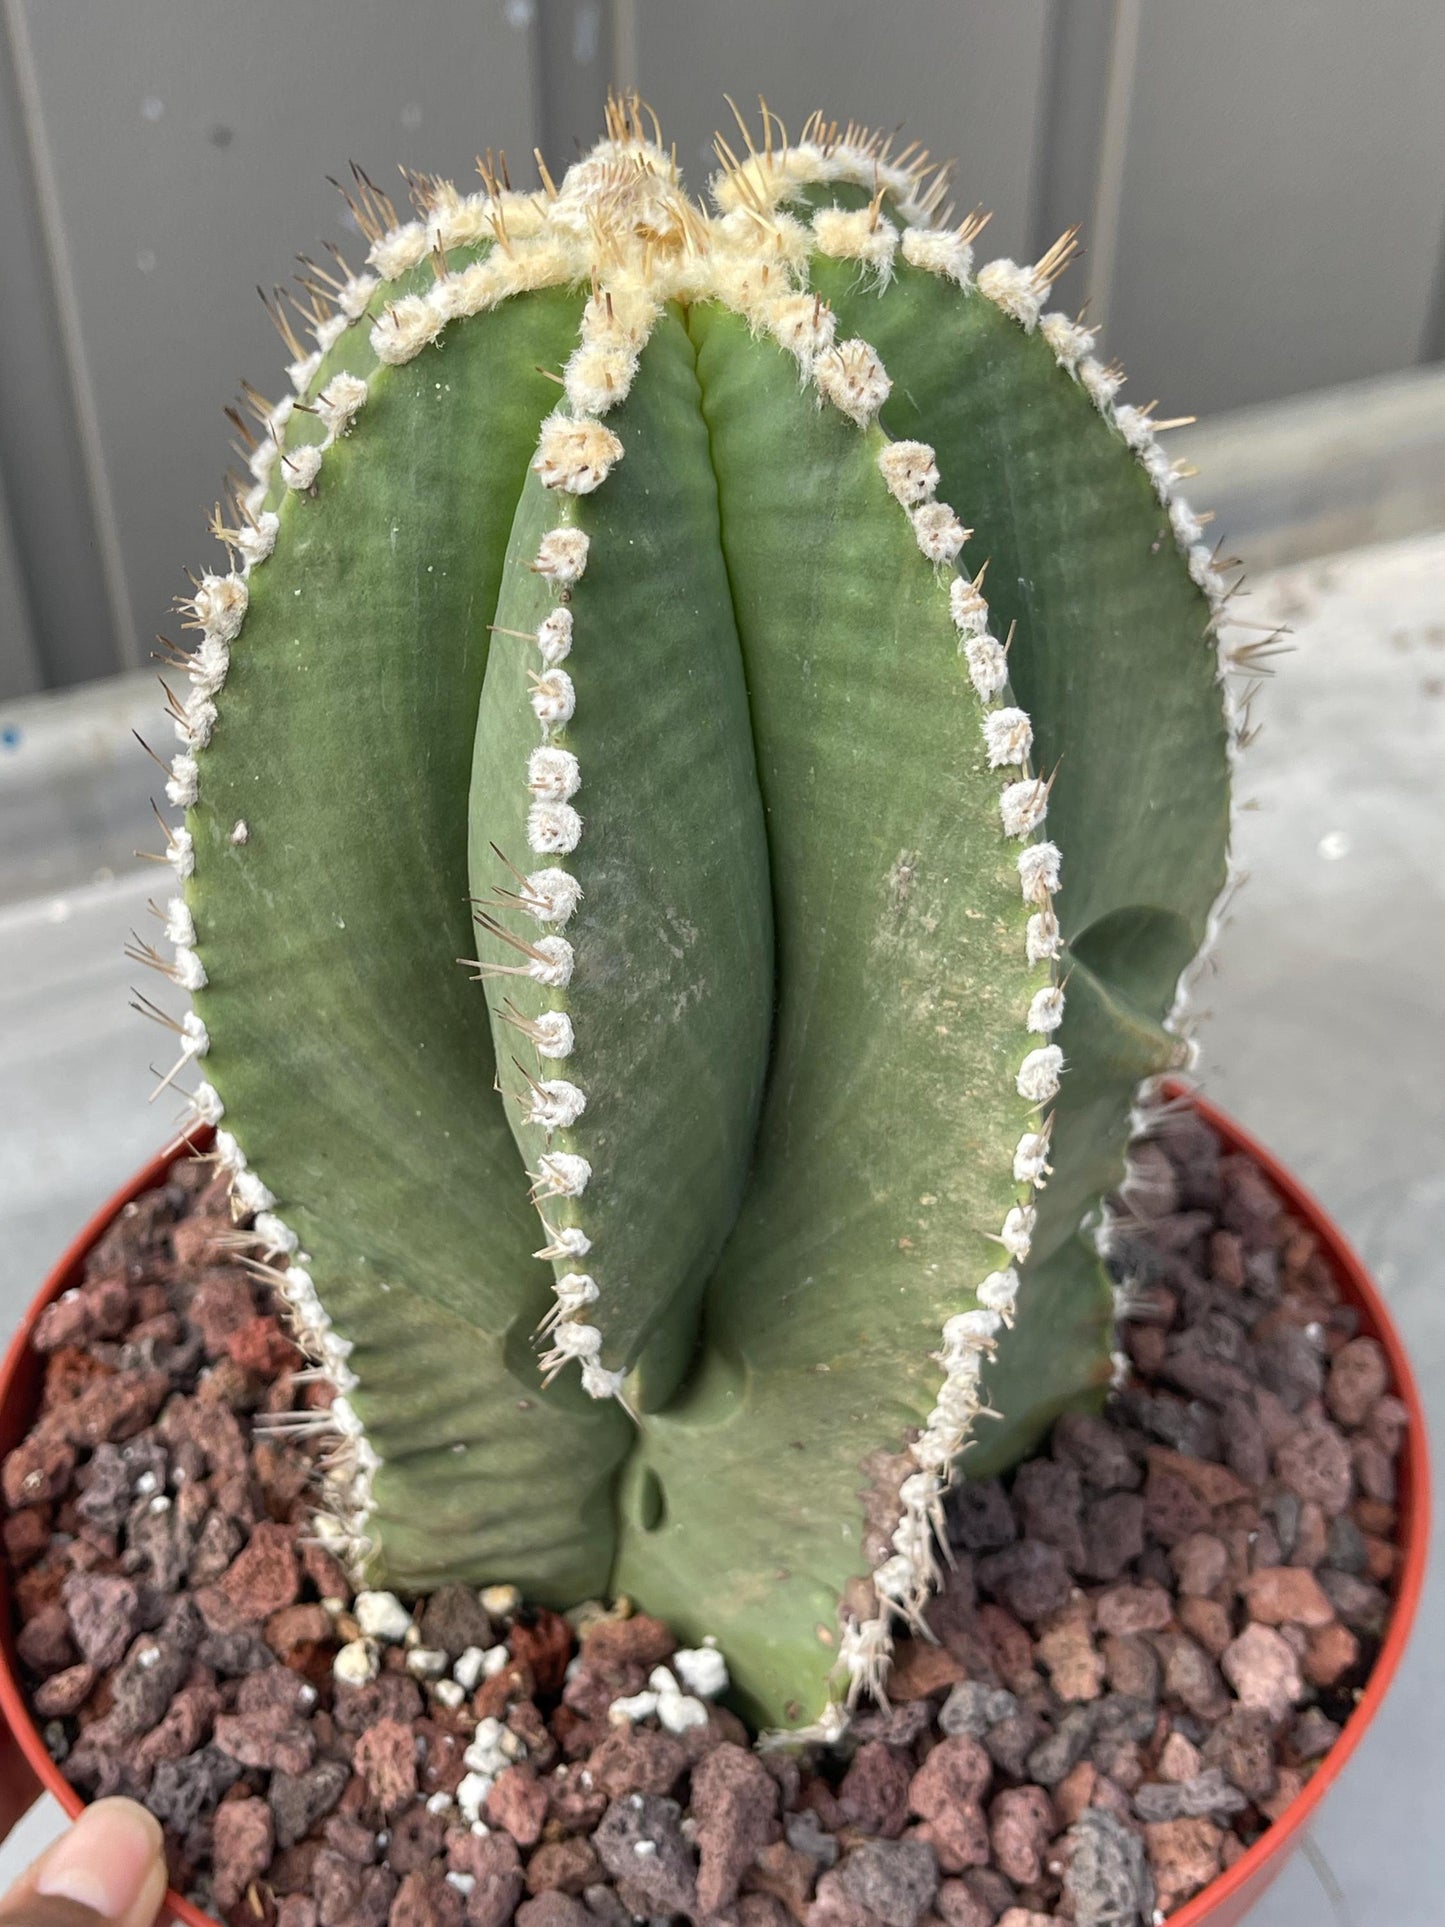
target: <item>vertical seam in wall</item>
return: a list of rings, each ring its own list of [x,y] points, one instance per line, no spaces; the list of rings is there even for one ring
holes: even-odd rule
[[[47,140],[32,47],[20,0],[3,0],[3,20],[9,36],[24,133],[31,158],[41,233],[54,290],[61,343],[77,422],[82,462],[100,548],[101,567],[122,665],[142,667],[114,502],[104,468],[96,403],[80,322],[80,304],[65,245],[59,194]]]
[[[612,0],[612,85],[616,91],[622,92],[639,87],[637,21],[637,0]]]
[[[1107,312],[1116,277],[1124,172],[1126,163],[1142,21],[1142,0],[1114,0],[1108,77],[1091,222],[1091,240],[1087,256],[1087,300],[1091,324],[1097,326]]]

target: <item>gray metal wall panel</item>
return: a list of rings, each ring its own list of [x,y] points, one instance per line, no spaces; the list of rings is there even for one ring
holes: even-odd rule
[[[1022,255],[1029,251],[1033,166],[1044,91],[1045,41],[1051,13],[1047,0],[1010,0],[1010,4],[960,5],[958,0],[897,0],[885,7],[872,0],[730,0],[730,4],[695,4],[693,0],[635,0],[637,83],[658,114],[695,192],[713,169],[712,131],[737,132],[722,95],[728,93],[758,126],[756,100],[760,90],[794,133],[811,109],[889,129],[901,123],[937,156],[958,156],[957,197],[963,210],[979,202],[996,213],[988,238],[994,252]]]
[[[70,376],[57,315],[56,291],[46,247],[32,158],[6,21],[0,16],[0,304],[0,487],[8,529],[0,570],[0,691],[11,695],[49,683],[70,683],[105,673],[116,665],[116,643]]]
[[[463,8],[451,0],[350,0],[343,6],[297,6],[293,0],[131,0],[101,7],[88,0],[23,0],[50,165],[98,418],[100,450],[123,542],[128,598],[142,636],[164,625],[185,564],[207,554],[201,517],[218,493],[229,441],[220,410],[243,374],[274,395],[284,355],[252,288],[286,279],[296,252],[316,252],[328,237],[346,243],[341,203],[324,181],[356,158],[384,185],[399,184],[396,163],[469,178],[477,148],[490,144],[527,156],[535,139],[532,7],[521,0],[488,0]]]
[[[1377,0],[1367,9],[1350,0],[1145,0],[1128,138],[1114,290],[1103,315],[1107,348],[1123,357],[1136,399],[1163,393],[1168,406],[1212,411],[1408,366],[1418,359],[1427,321],[1445,197],[1445,119],[1439,108],[1445,73],[1445,8],[1415,0]]]

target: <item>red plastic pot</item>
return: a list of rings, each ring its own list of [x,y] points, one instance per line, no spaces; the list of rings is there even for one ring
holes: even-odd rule
[[[1314,1233],[1346,1300],[1359,1310],[1361,1331],[1377,1339],[1387,1352],[1397,1394],[1409,1409],[1409,1424],[1399,1466],[1400,1565],[1389,1627],[1365,1690],[1329,1755],[1279,1821],[1226,1873],[1169,1918],[1172,1927],[1237,1927],[1281,1872],[1306,1825],[1349,1760],[1382,1703],[1403,1654],[1414,1620],[1426,1570],[1430,1499],[1424,1412],[1403,1343],[1385,1304],[1356,1254],[1317,1202],[1267,1151],[1198,1094],[1186,1093],[1200,1116],[1217,1132],[1227,1151],[1249,1155],[1272,1183],[1292,1214]],[[29,1309],[0,1369],[0,1456],[10,1451],[25,1436],[38,1403],[43,1368],[29,1341],[41,1310],[81,1278],[85,1258],[124,1206],[164,1179],[179,1150],[173,1145],[144,1168],[89,1222],[59,1262]],[[28,1707],[19,1678],[11,1626],[8,1575],[0,1563],[0,1713],[42,1786],[73,1816],[84,1805],[50,1757]],[[210,1918],[172,1891],[166,1898],[172,1917],[193,1927],[215,1927]],[[197,1149],[208,1148],[209,1133],[198,1133],[191,1141]]]

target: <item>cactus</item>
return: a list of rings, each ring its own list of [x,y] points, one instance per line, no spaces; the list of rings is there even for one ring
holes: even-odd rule
[[[1124,407],[1085,327],[1044,308],[1071,238],[1033,267],[972,262],[982,222],[945,213],[946,173],[864,131],[811,120],[796,146],[764,109],[762,147],[721,144],[710,213],[687,197],[659,137],[629,100],[561,184],[516,193],[488,158],[479,193],[413,179],[414,219],[358,174],[351,205],[371,247],[364,270],[308,268],[299,302],[315,348],[278,304],[295,393],[274,408],[253,395],[247,476],[213,526],[229,562],[195,579],[169,798],[186,811],[165,852],[185,886],[164,914],[174,977],[195,996],[179,1038],[240,1219],[335,1400],[309,1421],[335,1435],[317,1528],[375,1583],[509,1580],[553,1606],[622,1589],[691,1636],[719,1639],[746,1712],[782,1732],[831,1735],[884,1675],[896,1633],[923,1623],[947,1481],[1017,1460],[1067,1405],[1100,1398],[1111,1377],[1110,1300],[1091,1231],[1121,1163],[1137,1085],[1181,1060],[1172,1004],[1224,878],[1230,722],[1213,634],[1226,586],[1146,410]]]

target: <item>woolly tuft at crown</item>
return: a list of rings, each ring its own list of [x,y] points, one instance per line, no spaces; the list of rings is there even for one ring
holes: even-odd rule
[[[559,183],[519,193],[489,156],[478,193],[413,177],[410,219],[360,173],[350,203],[370,246],[365,266],[307,267],[299,293],[276,302],[294,392],[235,414],[248,471],[212,525],[229,561],[194,580],[167,797],[186,817],[166,838],[180,893],[161,913],[173,955],[137,950],[194,994],[169,1084],[204,1061],[193,1114],[210,1124],[254,1253],[335,1395],[319,1530],[359,1570],[400,1589],[503,1579],[556,1606],[620,1590],[725,1651],[746,1711],[777,1730],[828,1736],[884,1677],[896,1631],[924,1624],[946,1484],[1024,1454],[1065,1406],[1100,1396],[1110,1378],[1110,1298],[1090,1230],[1121,1166],[1137,1086],[1182,1061],[1176,997],[1225,877],[1231,714],[1214,635],[1227,585],[1147,410],[1125,407],[1086,327],[1046,307],[1073,237],[1033,266],[973,263],[984,220],[947,209],[948,178],[915,149],[814,117],[794,144],[768,110],[697,203],[638,102],[613,103],[604,140]]]

